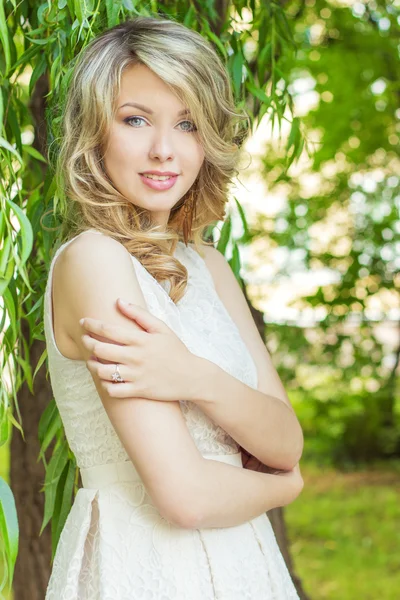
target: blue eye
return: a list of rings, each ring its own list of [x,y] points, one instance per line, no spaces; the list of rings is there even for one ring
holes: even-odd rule
[[[183,123],[188,123],[191,125],[191,129],[183,129],[184,132],[188,132],[188,133],[192,132],[197,131],[197,129],[194,124],[194,123],[189,120],[185,120],[178,124],[180,125]],[[129,124],[136,119],[141,120],[145,122],[145,119],[139,116],[132,116],[134,117],[129,117],[125,119],[124,118],[124,122],[129,123]],[[135,128],[141,128],[139,127],[135,127],[134,125],[130,125]]]
[[[191,129],[190,130],[186,130],[186,131],[191,132],[197,131],[197,129],[194,124],[194,123],[189,120],[187,120],[182,122],[178,125],[181,125],[183,123],[189,123],[191,125]]]
[[[124,118],[124,122],[130,123],[132,121],[136,119],[140,119],[140,120],[144,121],[144,119],[140,117],[136,116],[137,117],[129,117],[125,119]]]

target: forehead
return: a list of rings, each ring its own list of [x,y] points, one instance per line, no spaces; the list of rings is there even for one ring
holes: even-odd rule
[[[121,82],[118,100],[118,107],[126,103],[133,102],[146,106],[156,111],[160,109],[169,109],[176,111],[186,108],[184,105],[168,86],[167,84],[145,65],[137,64],[129,67],[124,70],[121,77]],[[129,110],[127,108],[122,110]]]

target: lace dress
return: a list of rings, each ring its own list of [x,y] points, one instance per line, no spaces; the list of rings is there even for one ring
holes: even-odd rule
[[[51,385],[69,443],[79,465],[83,486],[78,491],[59,540],[46,593],[45,600],[281,600],[299,599],[277,543],[266,513],[235,527],[195,529],[177,527],[163,518],[152,502],[137,472],[108,417],[85,361],[70,359],[61,354],[56,344],[52,324],[51,283],[55,259],[72,239],[59,248],[52,260],[46,287],[44,307],[44,325]],[[253,388],[257,388],[257,373],[255,364],[228,312],[216,292],[211,275],[204,261],[194,249],[179,241],[174,255],[188,269],[188,284],[184,297],[175,305],[163,285],[157,282],[136,258],[132,257],[138,279],[150,312],[168,324],[193,353],[214,362],[226,371]],[[207,417],[192,401],[181,401],[180,406],[194,443],[205,458],[218,460],[243,468],[238,445],[226,432]],[[103,234],[94,229],[79,235]]]

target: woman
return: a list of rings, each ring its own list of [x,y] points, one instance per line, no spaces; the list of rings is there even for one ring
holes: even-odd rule
[[[303,489],[298,463],[303,445],[302,431],[250,314],[238,283],[221,253],[202,242],[203,229],[224,216],[227,187],[237,167],[236,121],[242,117],[234,108],[228,75],[211,46],[198,34],[173,21],[141,16],[102,33],[83,51],[74,70],[63,115],[63,132],[56,172],[59,188],[65,190],[68,201],[64,239],[51,262],[45,297],[44,320],[51,384],[69,443],[80,469],[82,482],[59,540],[45,600],[182,600],[298,598],[265,511],[292,502]],[[243,468],[240,447],[251,458],[250,469]],[[125,309],[118,298],[132,304]]]

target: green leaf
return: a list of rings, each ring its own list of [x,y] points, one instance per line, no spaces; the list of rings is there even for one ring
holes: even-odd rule
[[[0,276],[3,276],[5,273],[9,264],[10,256],[12,252],[12,237],[8,236],[2,240],[2,246],[0,249]]]
[[[208,28],[207,27],[206,32],[207,36],[210,38],[219,49],[224,58],[226,59],[228,58],[227,53],[227,51],[219,38]]]
[[[269,106],[270,105],[272,101],[272,97],[268,97],[263,90],[260,89],[248,82],[246,82],[246,88],[255,96],[260,100],[267,106]]]
[[[10,152],[17,158],[21,165],[23,164],[23,161],[20,154],[18,152],[7,140],[1,137],[0,138],[0,147],[2,147],[6,149]]]
[[[113,27],[113,26],[117,25],[117,18],[120,7],[119,2],[115,2],[115,0],[106,0],[105,4],[106,4],[107,23],[109,28]],[[74,0],[78,2],[80,1],[78,0]]]
[[[24,442],[26,441],[25,439],[24,432],[21,426],[16,420],[10,408],[8,415],[9,420],[20,432]]]
[[[240,96],[242,78],[243,72],[242,73],[243,65],[243,57],[240,51],[234,56],[232,67],[233,75],[233,82],[235,90],[236,97]]]
[[[22,249],[20,255],[20,263],[19,267],[20,269],[27,261],[32,251],[33,245],[33,233],[32,226],[30,221],[22,209],[15,203],[11,199],[5,198],[6,202],[14,213],[19,222],[20,226],[19,234],[21,237],[22,245]]]
[[[43,351],[43,352],[39,359],[32,377],[34,383],[34,380],[37,373],[38,372],[48,356],[47,349],[46,347]]]
[[[64,470],[66,473],[63,479],[63,484],[60,488],[60,494],[59,496],[61,501],[58,506],[58,516],[57,523],[55,528],[52,527],[52,543],[53,551],[56,549],[61,533],[71,509],[76,469],[76,464],[75,460],[70,460]],[[54,536],[53,534],[54,529]]]
[[[237,280],[241,288],[243,287],[243,286],[240,275],[241,264],[239,250],[237,245],[236,242],[233,242],[232,251],[232,256],[230,260],[228,261]]]
[[[35,66],[32,72],[31,77],[29,83],[29,95],[31,96],[33,92],[36,83],[40,77],[45,71],[47,66],[46,54],[47,53],[43,52],[40,57]]]
[[[18,552],[19,536],[19,528],[16,507],[14,497],[11,489],[4,479],[0,477],[0,534],[4,544],[10,583],[12,582],[14,572],[14,568]]]
[[[225,254],[227,245],[229,241],[231,230],[231,218],[229,214],[227,218],[224,223],[221,230],[219,239],[217,244],[217,248],[224,256]]]
[[[300,124],[299,119],[300,118],[297,117],[293,118],[293,119],[291,128],[286,147],[286,150],[290,150],[288,149],[293,146],[295,142],[299,135],[299,130]]]
[[[58,54],[54,60],[51,67],[50,72],[50,87],[53,91],[57,86],[58,78],[56,81],[56,75],[60,76],[61,68],[60,70],[59,65],[61,61],[61,54]]]
[[[187,27],[191,27],[192,24],[195,17],[196,13],[194,6],[191,4],[185,15],[183,22],[183,24]]]
[[[21,128],[20,130],[21,125],[18,120],[16,113],[13,106],[11,102],[8,105],[8,121],[10,125],[12,132],[14,136],[17,149],[22,157],[22,149]]]
[[[45,163],[47,163],[46,159],[37,149],[32,146],[27,144],[23,144],[23,149],[34,158],[41,161]]]
[[[34,44],[37,45],[43,45],[41,46],[48,45],[54,38],[55,37],[51,37],[44,39],[38,39],[30,38],[29,36],[25,36],[26,38]]]
[[[241,238],[241,241],[245,243],[245,242],[251,238],[250,233],[248,227],[247,221],[243,208],[239,202],[236,197],[234,197],[238,210],[241,220],[243,226],[244,232]]]
[[[81,24],[83,20],[82,4],[81,0],[74,0],[74,7],[75,15],[79,23]]]
[[[1,132],[3,125],[4,111],[4,107],[3,90],[4,89],[0,88],[0,129]],[[1,236],[0,238],[1,240]]]
[[[50,444],[56,435],[58,431],[63,430],[63,426],[60,415],[57,411],[49,425],[48,429],[45,432],[42,444],[41,445],[39,454],[38,459],[39,460],[44,458],[44,454]]]
[[[4,445],[9,439],[9,435],[10,431],[7,407],[5,401],[0,398],[0,446]]]
[[[4,10],[4,3],[2,0],[0,3],[0,36],[1,44],[3,49],[5,60],[5,71],[3,74],[6,79],[10,70],[11,62],[11,56],[9,40],[9,33]]]
[[[44,517],[39,535],[41,535],[45,527],[52,517],[53,514],[58,482],[68,459],[68,448],[67,441],[63,440],[59,446],[55,449],[47,467],[44,487],[45,495],[45,502]]]
[[[58,411],[57,406],[53,397],[44,410],[40,418],[38,428],[38,438],[41,444],[42,444],[47,430],[51,422],[54,418]]]
[[[33,57],[39,52],[40,52],[40,48],[38,46],[34,45],[35,46],[30,46],[11,67],[11,72],[14,72],[17,67],[24,64],[28,64]]]

